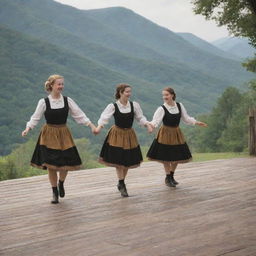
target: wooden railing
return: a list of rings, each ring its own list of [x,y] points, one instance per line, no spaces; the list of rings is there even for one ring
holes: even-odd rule
[[[256,108],[250,108],[249,111],[249,151],[250,155],[252,155],[256,156]]]

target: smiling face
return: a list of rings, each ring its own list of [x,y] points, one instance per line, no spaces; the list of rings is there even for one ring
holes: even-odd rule
[[[64,88],[64,80],[63,78],[59,78],[58,80],[57,78],[52,86],[52,90],[51,92],[55,94],[60,94]]]
[[[129,99],[131,95],[131,90],[132,92],[131,87],[126,87],[123,92],[120,92],[120,99],[124,100],[128,100]]]
[[[174,95],[169,92],[165,90],[163,90],[162,93],[162,97],[164,101],[164,102],[168,103],[172,103],[173,101],[173,99]]]

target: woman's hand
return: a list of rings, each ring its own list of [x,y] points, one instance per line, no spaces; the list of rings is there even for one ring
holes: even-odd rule
[[[99,134],[102,128],[102,126],[97,126],[99,127],[95,128],[94,133],[93,131],[94,135],[95,135]]]
[[[30,130],[30,128],[28,127],[22,132],[21,136],[22,134],[22,137],[26,136]]]
[[[149,122],[145,125],[147,128],[148,133],[152,133],[154,130],[154,126],[150,123]]]
[[[208,125],[206,123],[198,121],[197,120],[195,124],[202,127],[208,127]]]
[[[88,126],[91,128],[91,132],[94,134],[95,134],[95,130],[96,128],[94,124],[92,123],[91,122]]]

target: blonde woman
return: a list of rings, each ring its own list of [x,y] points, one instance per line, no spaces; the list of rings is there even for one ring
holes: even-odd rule
[[[65,195],[64,182],[69,171],[79,169],[81,165],[81,160],[71,134],[66,124],[69,112],[71,115],[78,124],[89,126],[93,133],[96,127],[93,125],[85,114],[71,98],[61,95],[64,88],[64,77],[55,74],[50,76],[45,83],[45,90],[49,93],[48,97],[39,100],[37,107],[29,122],[27,122],[26,129],[22,132],[22,136],[26,136],[30,130],[34,128],[38,123],[44,113],[46,121],[41,130],[32,158],[31,163],[32,166],[42,169],[47,169],[50,183],[52,187],[53,197],[51,203],[55,204],[59,203],[59,196],[64,197]]]
[[[119,84],[116,88],[116,92],[115,97],[117,101],[108,105],[102,113],[98,122],[98,126],[96,129],[96,134],[107,124],[112,116],[114,117],[115,125],[111,127],[105,140],[100,153],[100,162],[106,165],[115,167],[117,175],[119,181],[117,187],[120,192],[122,197],[128,197],[128,193],[126,188],[125,179],[129,169],[138,167],[143,160],[141,150],[134,130],[132,127],[134,118],[143,126],[147,127],[148,131],[152,132],[152,127],[146,119],[141,109],[140,105],[136,102],[129,101],[131,94],[131,86],[127,84]]]
[[[157,161],[162,163],[164,167],[166,175],[165,182],[167,186],[171,187],[175,187],[179,184],[174,178],[174,174],[178,164],[183,163],[189,162],[192,158],[191,153],[180,128],[179,129],[180,120],[189,125],[196,125],[204,127],[207,127],[207,124],[203,123],[188,115],[186,110],[182,103],[176,102],[176,95],[174,91],[171,87],[163,88],[162,95],[164,103],[162,106],[158,107],[154,114],[153,119],[150,123],[156,128],[162,123],[163,123],[157,134],[157,135],[148,151],[147,156],[150,160]]]

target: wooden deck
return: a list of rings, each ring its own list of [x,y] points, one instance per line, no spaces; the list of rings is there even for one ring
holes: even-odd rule
[[[164,171],[160,164],[151,162],[143,164],[140,168],[130,171],[127,180],[127,186],[130,198],[121,198],[116,188],[116,180],[114,168],[94,169],[70,173],[66,183],[66,198],[58,205],[52,205],[48,202],[52,194],[48,184],[47,176],[41,176],[0,182],[0,255],[35,256],[61,255],[66,256],[119,256],[184,256],[188,255],[195,256],[256,256],[256,158],[242,158],[238,159],[220,160],[179,165],[176,176],[180,184],[176,189],[164,186]]]

